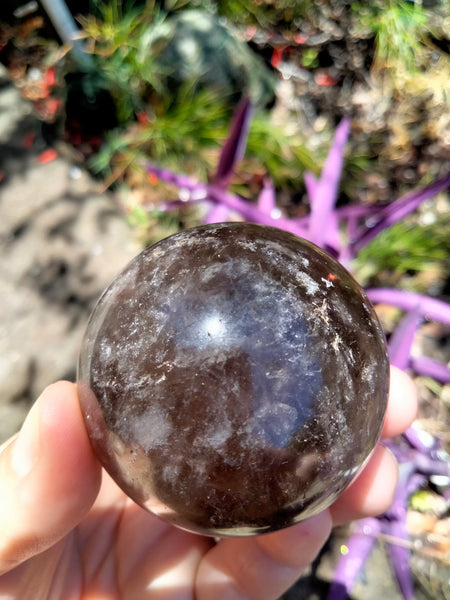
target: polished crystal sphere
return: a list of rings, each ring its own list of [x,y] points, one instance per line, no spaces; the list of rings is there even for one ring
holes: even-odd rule
[[[287,527],[328,507],[354,478],[378,441],[387,402],[389,368],[384,337],[375,314],[362,289],[338,262],[314,245],[283,230],[247,223],[225,223],[198,227],[166,238],[138,255],[104,292],[91,316],[81,349],[78,381],[81,405],[91,442],[100,462],[123,490],[137,503],[182,529],[209,535],[254,535]]]

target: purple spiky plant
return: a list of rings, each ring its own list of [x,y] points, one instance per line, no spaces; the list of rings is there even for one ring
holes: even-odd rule
[[[450,173],[429,185],[405,195],[388,204],[372,206],[355,205],[336,208],[336,202],[344,159],[344,152],[350,131],[351,121],[345,117],[338,126],[320,177],[305,172],[304,180],[311,207],[310,214],[304,217],[291,219],[283,216],[276,204],[275,190],[271,178],[266,179],[256,203],[252,204],[240,196],[232,193],[228,189],[236,165],[244,154],[252,113],[251,102],[245,98],[237,108],[232,123],[229,136],[223,146],[217,169],[209,184],[197,180],[151,164],[146,165],[148,172],[156,175],[161,181],[175,184],[180,192],[179,200],[161,205],[166,211],[186,203],[201,203],[207,206],[204,221],[208,223],[228,220],[236,215],[242,219],[284,229],[309,240],[328,251],[348,267],[361,250],[376,236],[418,208],[421,203],[450,187]],[[340,557],[328,595],[328,600],[338,600],[346,598],[380,534],[389,539],[388,550],[393,571],[404,599],[413,600],[414,595],[407,540],[406,515],[409,497],[434,476],[446,477],[450,488],[450,462],[438,441],[413,425],[398,440],[387,442],[399,462],[399,481],[391,509],[379,517],[360,520],[346,545],[346,553]],[[396,306],[405,312],[405,316],[392,335],[389,342],[390,361],[397,367],[431,377],[442,383],[450,383],[450,370],[445,364],[424,356],[416,356],[411,352],[414,335],[424,320],[434,320],[450,326],[450,306],[444,302],[422,295],[393,289],[384,288],[366,290],[372,302]]]

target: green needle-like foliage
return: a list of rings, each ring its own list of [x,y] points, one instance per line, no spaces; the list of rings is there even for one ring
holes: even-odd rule
[[[421,2],[408,2],[401,0],[379,0],[372,3],[355,2],[352,6],[355,16],[355,22],[356,26],[368,28],[375,36],[375,55],[374,66],[378,69],[384,69],[395,75],[406,73],[410,75],[416,73],[422,64],[424,56],[424,40],[426,32],[430,27],[429,18]]]
[[[385,230],[363,249],[359,252],[354,265],[358,280],[366,284],[374,278],[386,273],[397,280],[406,274],[412,274],[432,270],[435,277],[444,277],[449,266],[448,261],[450,254],[450,239],[448,235],[450,224],[450,216],[439,217],[434,223],[427,225],[402,221]]]

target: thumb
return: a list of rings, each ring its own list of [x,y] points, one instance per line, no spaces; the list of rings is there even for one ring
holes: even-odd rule
[[[30,411],[19,433],[5,444],[0,455],[0,573],[4,573],[33,556],[49,548],[71,531],[89,510],[97,495],[100,485],[101,469],[91,449],[80,409],[75,385],[68,382],[58,382],[45,389]]]

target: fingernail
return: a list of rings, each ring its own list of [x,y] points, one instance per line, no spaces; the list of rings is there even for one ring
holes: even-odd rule
[[[30,411],[23,424],[14,443],[11,453],[11,465],[13,469],[19,477],[24,477],[29,474],[37,460],[39,449],[39,410],[37,401]]]

